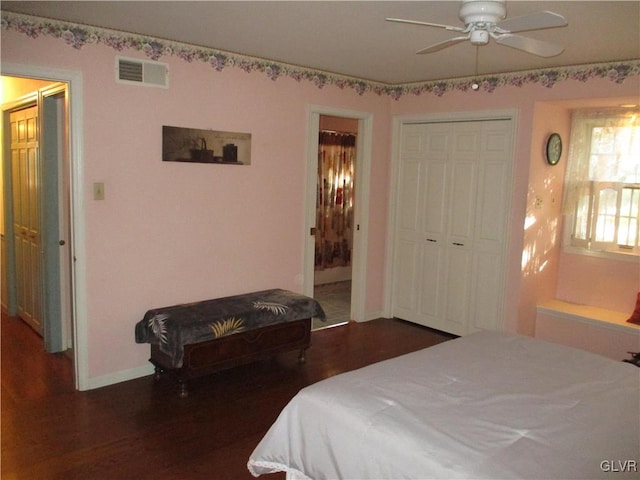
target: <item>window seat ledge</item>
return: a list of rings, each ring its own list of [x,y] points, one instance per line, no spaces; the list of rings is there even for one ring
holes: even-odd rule
[[[640,336],[640,326],[626,321],[630,316],[631,312],[621,312],[593,306],[576,304],[554,299],[540,303],[537,307],[538,312],[546,313],[575,321],[596,325],[602,328],[607,328],[624,331]]]
[[[579,305],[554,299],[537,304],[537,310],[535,330],[535,337],[544,340],[592,352],[619,361],[630,357],[629,352],[640,352],[640,325],[625,322],[631,314],[585,305]]]

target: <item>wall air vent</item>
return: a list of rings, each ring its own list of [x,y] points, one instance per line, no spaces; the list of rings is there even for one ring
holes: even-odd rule
[[[155,87],[168,88],[169,78],[169,74],[168,64],[155,61],[121,57],[116,57],[116,82],[121,83]]]

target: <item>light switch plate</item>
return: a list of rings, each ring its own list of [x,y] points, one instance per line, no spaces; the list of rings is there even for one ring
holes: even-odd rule
[[[104,200],[105,196],[104,183],[100,182],[97,182],[93,184],[93,196],[94,200]]]

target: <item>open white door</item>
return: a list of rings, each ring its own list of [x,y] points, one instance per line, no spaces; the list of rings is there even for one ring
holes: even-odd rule
[[[318,160],[318,139],[321,115],[358,119],[358,126],[355,189],[354,227],[352,270],[351,319],[357,321],[365,321],[364,303],[366,287],[366,259],[369,195],[369,181],[371,154],[372,126],[371,114],[319,106],[309,106],[308,113],[305,209],[303,294],[313,297],[314,289],[315,237],[317,180]]]

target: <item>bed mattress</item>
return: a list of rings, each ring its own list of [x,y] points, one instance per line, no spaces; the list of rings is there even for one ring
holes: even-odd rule
[[[472,478],[476,479],[541,478],[602,478],[615,473],[615,479],[640,477],[640,369],[628,363],[618,362],[586,352],[518,335],[498,332],[480,332],[324,380],[300,391],[283,411],[250,457],[248,467],[253,476],[284,470],[288,478],[311,479],[381,479]]]

